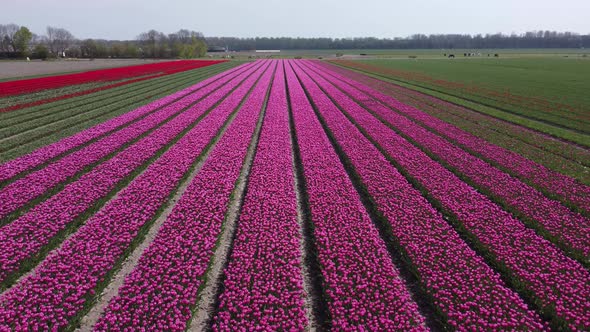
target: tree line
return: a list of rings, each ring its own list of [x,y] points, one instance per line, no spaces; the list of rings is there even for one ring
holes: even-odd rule
[[[44,59],[50,57],[99,58],[192,58],[203,57],[207,51],[207,44],[202,33],[185,29],[180,30],[174,33],[167,34],[154,30],[150,30],[141,34],[134,40],[127,40],[77,39],[67,29],[48,26],[44,35],[40,35],[33,33],[26,27],[13,24],[0,24],[0,58],[19,58],[30,57]]]
[[[571,32],[541,31],[533,31],[520,34],[478,34],[474,35],[464,34],[433,34],[429,35],[417,34],[403,38],[392,38],[394,39],[368,37],[350,38],[298,38],[282,37],[270,38],[266,37],[246,38],[224,37],[206,37],[208,45],[218,46],[237,51],[244,50],[267,49],[295,50],[300,49],[421,49],[495,49],[518,48],[590,48],[590,35],[583,35]]]
[[[533,31],[520,34],[478,34],[474,35],[464,34],[416,34],[408,37],[391,39],[370,37],[348,38],[315,38],[265,37],[247,38],[225,37],[205,37],[202,33],[185,29],[168,34],[153,29],[139,34],[135,40],[126,40],[78,39],[66,29],[57,27],[48,26],[44,35],[35,34],[26,27],[13,24],[0,24],[0,58],[20,58],[29,57],[38,58],[59,57],[96,58],[194,58],[205,56],[209,46],[210,50],[223,51],[239,51],[261,49],[299,50],[310,49],[464,49],[540,48],[590,48],[590,36],[571,32],[541,31]]]

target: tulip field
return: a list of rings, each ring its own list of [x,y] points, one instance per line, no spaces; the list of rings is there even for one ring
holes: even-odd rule
[[[36,98],[37,100],[24,103],[19,103],[5,107],[0,107],[0,112],[6,112],[79,96],[113,88],[129,84],[134,82],[138,82],[215,64],[221,61],[196,61],[184,60],[182,61],[171,61],[165,62],[97,70],[71,74],[35,78],[4,82],[0,82],[0,98],[10,96],[33,93],[50,89],[55,89],[74,86],[79,86],[85,83],[103,83],[99,86],[70,93],[65,93],[49,98]]]
[[[590,187],[581,174],[588,173],[590,150],[575,143],[485,116],[478,118],[478,125],[498,123],[495,134],[449,117],[473,117],[470,111],[418,92],[398,94],[400,87],[321,60],[284,60],[239,61],[180,61],[76,74],[0,83],[0,97],[17,96],[20,101],[45,89],[115,81],[119,82],[60,97],[21,103],[0,111],[0,331],[425,331],[590,330]]]

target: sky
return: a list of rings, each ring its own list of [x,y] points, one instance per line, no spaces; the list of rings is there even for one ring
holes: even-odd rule
[[[571,31],[586,34],[590,34],[590,0],[404,0],[294,0],[288,1],[268,0],[35,0],[0,0],[0,24],[14,23],[26,26],[37,34],[45,34],[46,25],[67,28],[76,38],[125,39],[135,39],[141,32],[153,29],[169,34],[183,28],[202,32],[206,36],[261,37],[326,37],[341,38],[369,36],[383,38],[405,37],[417,33],[429,34],[462,33],[519,33],[535,30]]]

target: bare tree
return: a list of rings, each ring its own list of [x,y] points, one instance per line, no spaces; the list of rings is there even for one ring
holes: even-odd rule
[[[63,28],[59,28],[48,26],[47,29],[47,39],[49,47],[52,53],[57,54],[57,55],[61,54],[70,47],[70,46],[75,39],[73,35],[67,30]]]
[[[184,44],[188,44],[192,42],[193,38],[204,40],[204,36],[201,32],[193,31],[185,29],[181,29],[175,34],[177,35],[180,42]]]
[[[55,45],[55,41],[54,43],[56,36],[55,38],[57,28],[56,28],[49,26],[46,28],[47,34],[47,42],[49,49],[51,53],[57,54],[57,51]]]
[[[7,52],[7,40],[5,39],[6,33],[6,26],[2,24],[0,24],[0,52]]]
[[[179,42],[185,44],[190,42],[191,40],[191,33],[190,31],[185,29],[180,29],[176,34],[178,37]]]
[[[20,28],[17,24],[7,24],[5,25],[0,25],[0,50],[4,52],[16,52],[16,46],[14,43],[14,36]]]
[[[137,38],[144,49],[147,49],[147,54],[145,55],[156,58],[155,57],[159,56],[159,52],[161,48],[161,42],[165,42],[167,38],[163,33],[152,29],[147,32],[141,33]]]

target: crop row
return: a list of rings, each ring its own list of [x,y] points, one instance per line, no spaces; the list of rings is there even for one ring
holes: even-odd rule
[[[112,82],[92,82],[88,83],[65,87],[48,90],[40,91],[23,95],[15,96],[4,97],[0,97],[0,109],[6,108],[21,104],[31,103],[40,100],[49,99],[54,97],[91,89],[107,85],[112,84]]]
[[[537,234],[482,194],[473,189],[452,173],[370,114],[359,107],[357,112],[345,111],[348,115],[384,153],[393,162],[440,208],[451,217],[454,226],[472,241],[483,255],[518,289],[534,303],[542,313],[551,317],[555,326],[584,329],[590,325],[587,315],[590,309],[590,303],[586,300],[590,295],[590,273],[577,262],[565,256],[563,252]]]
[[[176,79],[189,77],[193,73],[208,71],[215,71],[216,68],[227,66],[227,63],[217,66],[208,66],[197,70],[184,72],[173,75],[158,78],[151,81],[138,82],[125,87],[114,88],[106,91],[102,91],[88,95],[64,100],[56,101],[49,104],[31,107],[17,111],[19,112],[0,113],[0,119],[2,119],[2,126],[11,125],[48,116],[55,113],[61,113],[75,110],[97,101],[107,98],[107,100],[113,100],[129,94],[134,90],[138,89],[142,89],[153,84],[158,84],[162,82],[172,83]],[[31,94],[21,96],[23,98]]]
[[[109,99],[99,99],[89,105],[99,107],[104,104],[110,104],[98,113],[92,113],[87,116],[78,117],[74,117],[74,121],[61,121],[44,125],[23,135],[14,136],[0,144],[9,148],[0,153],[0,161],[7,161],[25,155],[45,146],[51,144],[67,137],[75,135],[80,132],[116,117],[132,111],[137,108],[162,98],[179,90],[194,85],[203,79],[217,74],[225,70],[224,66],[215,67],[215,70],[203,76],[199,73],[191,73],[186,79],[180,80],[174,80],[164,84],[158,79],[158,85],[154,81],[153,89],[147,90],[143,93],[129,100],[122,100],[112,104],[105,101]]]
[[[462,148],[484,158],[522,179],[531,183],[543,191],[567,201],[585,211],[590,211],[590,187],[583,185],[569,177],[548,169],[541,165],[529,160],[518,154],[492,144],[479,137],[475,136],[415,108],[401,103],[393,98],[364,85],[358,85],[358,89],[369,96],[397,111],[401,114],[420,124]],[[349,78],[347,83],[353,82]]]
[[[168,84],[174,83],[186,86],[193,85],[196,80],[207,75],[207,73],[194,76],[189,72],[189,76],[183,79],[173,80],[166,82],[154,82],[154,86],[147,86],[137,90],[130,89],[129,93],[118,98],[111,98],[107,96],[97,97],[94,102],[68,110],[50,113],[30,121],[24,120],[24,122],[9,126],[0,130],[0,136],[4,136],[0,141],[0,149],[4,152],[17,148],[24,143],[33,142],[39,138],[43,138],[48,134],[58,131],[80,124],[85,123],[112,113],[116,113],[127,106],[144,102],[147,95],[164,87],[173,87]],[[193,84],[190,84],[192,79]]]
[[[81,216],[109,194],[122,181],[139,167],[148,161],[175,138],[189,128],[212,109],[244,79],[260,66],[254,68],[235,76],[235,78],[175,118],[105,162],[97,166],[74,182],[66,185],[64,189],[55,195],[37,205],[17,219],[0,229],[0,240],[3,244],[4,249],[0,257],[0,282],[5,282],[7,277],[18,271],[20,264],[30,262],[30,258],[51,242],[52,238],[56,236],[64,230],[75,226],[74,220]]]
[[[538,329],[542,327],[540,319],[535,313],[530,311],[520,298],[503,283],[498,275],[471,249],[417,190],[387,161],[376,147],[341,113],[337,107],[319,87],[330,91],[331,86],[310,70],[303,69],[295,64],[295,71],[303,83],[326,126],[358,174],[366,189],[373,199],[378,211],[385,217],[398,247],[404,252],[411,267],[420,277],[426,294],[432,298],[435,307],[452,327],[493,329]],[[359,112],[350,98],[343,96],[336,96],[343,107],[350,112]]]
[[[198,292],[213,255],[217,239],[222,230],[230,201],[257,124],[274,69],[272,64],[270,69],[265,72],[229,127],[216,145],[163,224],[154,240],[144,253],[138,264],[126,279],[117,296],[110,303],[97,326],[97,330],[122,329],[137,326],[155,326],[164,330],[184,330],[197,300]]]
[[[408,330],[425,330],[424,320],[411,296],[376,229],[328,138],[324,132],[292,68],[287,65],[286,75],[294,125],[304,178],[311,220],[313,224],[318,256],[325,282],[324,286],[333,327],[339,330],[352,329],[356,326],[364,326],[369,330],[383,329]]]
[[[506,101],[506,96],[519,97],[506,91],[500,92],[494,91],[487,95],[481,94],[478,87],[473,84],[467,85],[441,80],[433,80],[425,75],[394,70],[378,66],[370,65],[358,62],[343,61],[342,64],[358,69],[374,73],[402,83],[448,96],[462,99],[469,102],[474,102],[492,109],[497,117],[507,119],[515,117],[525,120],[529,119],[541,123],[564,128],[571,130],[587,133],[588,117],[580,108],[545,100],[536,100],[544,103],[543,107],[539,108],[533,103],[515,104]],[[479,90],[476,94],[471,92]]]
[[[392,97],[407,105],[410,105],[437,118],[456,126],[476,136],[542,164],[555,171],[581,179],[587,184],[589,178],[583,176],[583,165],[590,165],[590,153],[586,150],[521,126],[500,120],[492,117],[411,89],[376,79],[366,75],[322,62],[317,65],[327,68],[329,72],[343,75]]]
[[[262,73],[263,67],[257,66],[255,71],[224,100],[225,93],[215,94],[221,103],[139,176],[135,179],[99,212],[86,221],[82,227],[57,250],[52,253],[36,270],[34,274],[26,278],[15,287],[3,294],[0,300],[5,306],[0,309],[0,320],[7,326],[18,330],[25,329],[62,329],[73,323],[70,320],[78,316],[88,300],[94,296],[97,285],[104,283],[104,279],[122,257],[142,229],[155,217],[199,156],[217,135]],[[190,124],[192,119],[188,118],[186,124]]]
[[[237,229],[229,264],[225,271],[224,291],[220,296],[219,310],[214,325],[215,330],[225,331],[234,326],[240,326],[248,330],[262,329],[267,330],[302,330],[308,325],[303,306],[303,282],[302,278],[300,240],[292,162],[287,102],[283,63],[281,61],[275,75],[255,156],[248,179],[247,191],[238,221]]]
[[[315,61],[270,60],[243,65],[0,166],[0,218],[0,291],[0,330],[70,330],[77,327],[115,275],[122,281],[97,308],[97,322],[82,326],[100,331],[137,329],[181,331],[190,328],[261,330],[427,330],[431,328],[455,330],[590,330],[590,272],[585,265],[590,249],[587,243],[589,220],[571,206],[586,207],[586,186],[444,122]],[[146,248],[128,271],[119,271],[122,264],[142,241]],[[157,219],[157,232],[145,238]]]
[[[41,99],[24,103],[17,104],[2,108],[0,108],[0,113],[13,111],[25,108],[33,107],[53,102],[67,99],[86,95],[110,89],[130,84],[160,77],[167,74],[158,74],[160,75],[149,76],[126,80],[111,84],[104,85],[90,89],[86,89],[72,93],[62,94],[49,98]]]
[[[4,138],[13,136],[20,132],[30,130],[40,126],[84,115],[86,117],[98,111],[102,113],[106,111],[110,106],[119,104],[124,101],[127,102],[158,87],[165,85],[182,82],[192,78],[208,75],[210,73],[215,73],[219,68],[229,66],[226,64],[203,68],[157,79],[149,82],[133,84],[120,89],[116,89],[106,92],[93,94],[87,98],[77,98],[69,100],[69,102],[58,103],[54,102],[44,107],[35,107],[12,113],[14,116],[10,117],[4,116],[2,120],[2,127],[0,130],[0,137]],[[99,102],[100,107],[96,107],[96,102]]]
[[[78,73],[12,81],[0,83],[0,97],[10,96],[73,85],[99,81],[115,81],[134,77],[163,74],[170,74],[211,65],[221,62],[217,60],[205,61],[181,60],[183,61],[172,61],[115,68],[90,71]]]
[[[8,180],[23,172],[30,170],[60,155],[76,148],[98,138],[111,133],[137,120],[194,92],[215,82],[221,78],[238,71],[244,70],[247,66],[235,68],[209,78],[197,84],[181,90],[135,109],[132,111],[111,119],[54,143],[38,149],[28,154],[0,165],[0,183]]]
[[[41,169],[15,181],[0,190],[0,200],[5,202],[0,209],[0,219],[38,197],[42,195],[55,186],[65,181],[91,165],[99,161],[139,138],[143,135],[169,121],[188,107],[206,97],[217,89],[225,84],[233,78],[227,76],[199,89],[194,89],[185,97],[151,114],[146,117],[83,148]],[[161,101],[151,104],[155,109],[166,101]]]
[[[587,240],[590,236],[590,221],[581,215],[573,212],[558,202],[549,199],[533,188],[488,164],[397,113],[375,101],[369,96],[350,85],[352,81],[341,78],[340,82],[331,81],[357,101],[362,100],[362,104],[369,109],[392,128],[425,149],[437,159],[448,165],[466,178],[484,192],[489,193],[509,209],[528,221],[532,226],[548,233],[548,237],[553,238],[559,243],[563,243],[568,250],[579,253],[580,259],[584,262],[590,254],[590,244]],[[343,92],[333,89],[331,93],[333,98],[339,100],[347,98]],[[396,103],[398,109],[403,107]],[[590,188],[584,188],[588,191],[590,196]],[[421,112],[415,109],[415,113]]]

